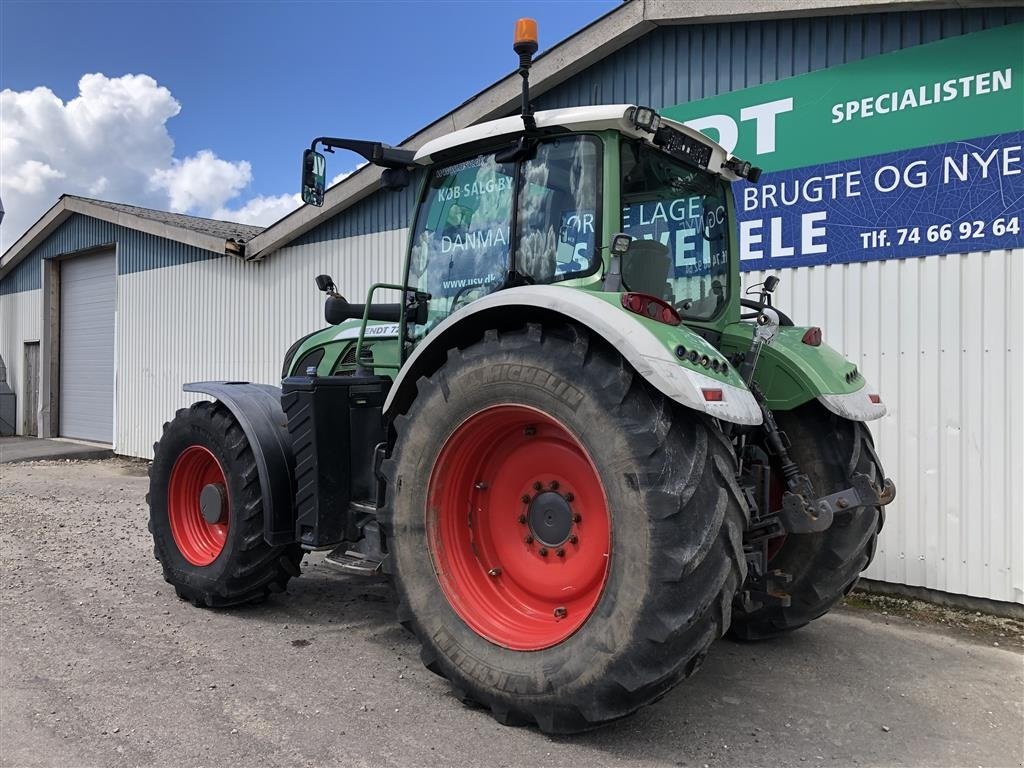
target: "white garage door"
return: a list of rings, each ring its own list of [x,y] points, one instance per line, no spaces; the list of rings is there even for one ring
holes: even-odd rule
[[[62,436],[113,443],[116,277],[114,252],[72,258],[60,264],[60,390],[59,413],[60,432]]]

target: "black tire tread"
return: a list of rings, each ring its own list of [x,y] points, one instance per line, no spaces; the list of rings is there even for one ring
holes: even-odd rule
[[[813,536],[813,552],[792,584],[786,587],[792,598],[790,607],[771,606],[746,613],[738,603],[729,636],[743,640],[770,639],[800,628],[827,613],[855,587],[861,573],[871,562],[884,521],[884,507],[866,507],[838,517],[829,529]],[[808,468],[815,466],[811,456],[823,457],[834,479],[847,488],[855,471],[865,474],[880,486],[884,473],[873,444],[872,436],[865,424],[846,420],[827,412],[815,402],[790,414],[780,414],[780,422],[793,443],[793,450],[799,464]],[[840,488],[815,488],[821,493],[831,493]],[[820,485],[823,476],[814,472],[811,479]]]
[[[586,730],[620,718],[657,699],[700,667],[711,644],[729,628],[733,597],[745,577],[746,565],[742,552],[742,533],[747,521],[747,510],[735,478],[735,457],[730,444],[711,421],[696,413],[684,411],[650,388],[615,352],[592,343],[585,330],[572,326],[551,328],[534,325],[512,332],[488,331],[480,342],[465,349],[449,350],[449,366],[498,349],[515,349],[540,345],[545,356],[574,361],[579,367],[577,381],[586,382],[613,403],[622,431],[639,436],[650,447],[646,473],[637,477],[656,531],[649,564],[661,586],[643,598],[650,602],[626,650],[610,641],[587,648],[593,656],[619,656],[607,678],[595,683],[587,696],[552,703],[536,695],[520,700],[476,683],[434,650],[420,617],[415,616],[404,598],[401,572],[396,572],[399,621],[419,639],[426,668],[450,680],[460,700],[470,700],[489,710],[497,721],[508,724],[536,724],[547,733],[567,733]],[[406,415],[393,421],[398,435],[394,454],[381,467],[388,485],[387,503],[379,518],[386,535],[393,536],[395,486],[402,461],[403,435],[416,427],[416,401]],[[681,494],[662,486],[683,459],[678,447],[690,443],[692,460]],[[445,384],[447,365],[419,382],[421,393]]]
[[[263,517],[262,498],[255,458],[246,436],[231,411],[221,402],[201,401],[177,412],[173,421],[164,424],[161,440],[154,445],[154,456],[159,455],[165,437],[169,431],[185,424],[203,422],[215,433],[232,460],[229,466],[224,467],[225,473],[241,478],[244,484],[240,498],[232,498],[232,506],[236,511],[231,524],[243,526],[233,560],[225,573],[216,583],[198,582],[176,564],[169,549],[176,546],[170,536],[163,537],[155,534],[153,515],[166,514],[166,508],[151,503],[153,463],[150,465],[151,491],[146,498],[150,511],[149,531],[154,534],[154,555],[162,565],[164,579],[174,587],[178,596],[200,607],[219,608],[264,601],[270,594],[281,593],[291,578],[299,575],[303,552],[298,546],[270,547],[263,538]]]

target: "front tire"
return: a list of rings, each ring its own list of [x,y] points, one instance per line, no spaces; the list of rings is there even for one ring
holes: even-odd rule
[[[729,444],[713,424],[696,413],[680,409],[649,388],[616,354],[590,343],[583,331],[570,327],[553,330],[532,325],[515,333],[494,332],[463,350],[451,350],[439,371],[418,381],[418,394],[406,414],[395,419],[396,449],[383,468],[388,484],[384,523],[399,603],[399,619],[420,639],[424,664],[453,683],[459,698],[486,706],[503,724],[535,723],[547,733],[575,733],[624,716],[661,696],[700,666],[710,645],[728,627],[733,596],[746,573],[741,538],[746,516],[734,478],[735,466]]]
[[[734,608],[734,620],[729,634],[736,639],[755,640],[772,638],[800,628],[829,611],[854,588],[861,572],[867,568],[873,558],[879,533],[884,522],[883,507],[860,507],[849,513],[837,514],[830,528],[817,533],[788,535],[769,560],[768,568],[781,570],[793,576],[793,581],[785,588],[792,598],[790,607],[768,606],[747,613],[739,603]],[[862,472],[880,487],[885,477],[866,424],[844,419],[829,412],[815,401],[793,411],[774,414],[792,444],[790,452],[797,465],[807,474],[820,497],[851,487],[853,474]]]
[[[173,585],[179,597],[204,607],[222,607],[261,600],[271,593],[283,591],[290,577],[299,576],[302,551],[297,545],[270,547],[263,538],[263,513],[260,483],[252,448],[233,414],[222,403],[203,401],[178,411],[173,421],[165,425],[161,439],[154,447],[154,459],[150,468],[150,490],[146,497],[150,508],[149,528],[154,540],[154,554],[162,566],[165,580]]]

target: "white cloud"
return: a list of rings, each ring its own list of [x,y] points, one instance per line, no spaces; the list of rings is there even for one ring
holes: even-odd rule
[[[359,163],[351,170],[339,173],[332,178],[327,185],[328,188],[332,187],[344,180],[363,167],[367,165],[367,161],[364,161]]]
[[[252,180],[251,165],[245,161],[234,163],[222,160],[209,150],[202,150],[195,155],[182,160],[173,159],[169,168],[155,170],[151,178],[154,187],[166,190],[171,210],[178,212],[215,209],[221,207],[228,200],[236,196]]]
[[[296,193],[273,196],[258,196],[249,200],[239,208],[233,208],[226,206],[218,207],[211,215],[216,218],[240,223],[267,226],[276,222],[302,205],[301,194]],[[367,164],[364,162],[357,165],[354,169],[339,173],[330,180],[327,186],[332,187],[349,177],[357,170]]]
[[[28,160],[15,167],[6,177],[6,184],[17,193],[28,195],[36,195],[42,191],[47,182],[65,178],[65,174],[53,168],[46,163],[35,160]]]
[[[213,218],[222,219],[239,223],[267,226],[282,218],[296,209],[302,204],[301,195],[297,194],[274,196],[258,196],[248,201],[238,209],[232,209],[225,207],[218,208],[212,213]]]
[[[268,223],[293,202],[291,195],[256,197],[231,211],[227,208],[253,180],[250,162],[224,160],[207,148],[187,157],[176,157],[167,122],[183,109],[170,91],[145,74],[108,77],[102,74],[86,74],[79,81],[79,94],[65,103],[45,86],[21,92],[6,89],[0,92],[0,197],[7,212],[0,229],[0,252],[4,251],[65,192],[204,216],[217,215],[224,211],[237,219]]]

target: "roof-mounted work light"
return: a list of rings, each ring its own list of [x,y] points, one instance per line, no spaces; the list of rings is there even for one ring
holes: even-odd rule
[[[647,107],[641,107],[639,106],[634,109],[632,118],[633,124],[638,128],[653,133],[657,131],[661,124],[661,118],[654,109]]]
[[[754,166],[748,161],[743,161],[736,157],[732,157],[723,163],[723,167],[739,177],[747,180],[752,183],[756,183],[759,179],[763,169]]]

